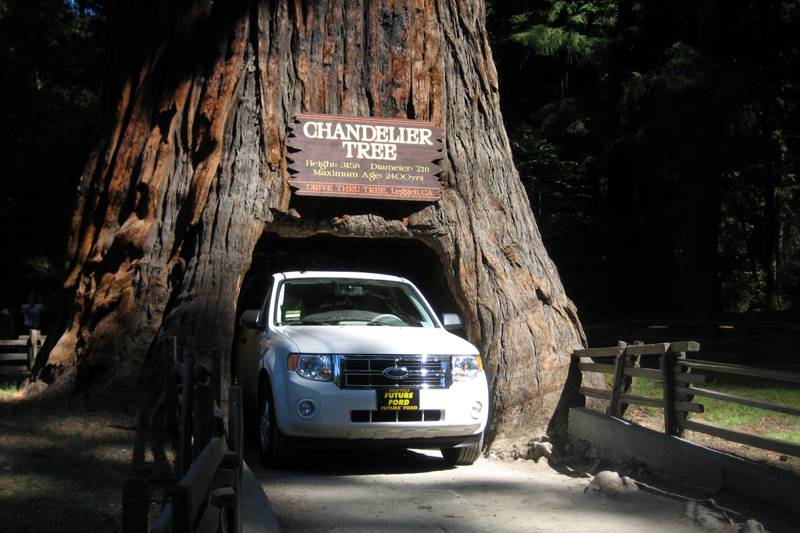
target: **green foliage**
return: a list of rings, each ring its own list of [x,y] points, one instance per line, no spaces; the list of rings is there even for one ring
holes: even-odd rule
[[[529,11],[513,16],[511,21],[516,31],[512,36],[512,40],[530,49],[537,54],[550,57],[560,57],[570,64],[600,61],[611,40],[611,32],[616,26],[618,9],[617,2],[610,0],[594,1],[590,2],[573,0],[548,0],[541,9]]]
[[[5,265],[7,282],[0,286],[0,304],[16,309],[31,287],[46,293],[55,293],[61,273],[53,265],[63,265],[68,219],[74,196],[75,186],[88,151],[97,119],[104,64],[105,32],[110,1],[100,0],[0,0],[0,124],[0,172],[3,176],[0,206],[0,223],[3,245],[16,251]]]
[[[623,312],[711,316],[722,311],[743,312],[751,308],[800,309],[800,192],[796,175],[800,150],[800,48],[794,28],[800,26],[800,2],[792,0],[765,3],[743,0],[720,3],[697,0],[647,3],[635,0],[533,0],[506,4],[491,1],[489,26],[501,81],[501,99],[515,157],[548,248],[559,267],[569,292],[583,309],[608,314],[624,302]],[[626,257],[654,258],[644,268]],[[646,294],[650,299],[632,304],[628,297]]]

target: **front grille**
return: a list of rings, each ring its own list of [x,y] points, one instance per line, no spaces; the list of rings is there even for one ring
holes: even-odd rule
[[[440,421],[444,419],[444,411],[440,410],[397,411],[383,412],[375,410],[370,411],[366,410],[353,410],[351,413],[351,422],[419,422],[424,421],[429,422],[436,421]]]
[[[448,388],[450,384],[451,368],[451,358],[446,356],[401,355],[393,356],[368,356],[347,355],[349,356],[339,356],[337,363],[338,369],[338,382],[341,388],[362,388],[391,387]],[[390,379],[383,374],[384,370],[391,367],[405,368],[409,372],[406,377],[400,380]]]

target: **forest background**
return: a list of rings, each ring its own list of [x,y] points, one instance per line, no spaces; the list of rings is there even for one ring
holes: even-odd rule
[[[792,318],[800,313],[800,80],[800,1],[693,0],[499,1],[488,1],[488,22],[500,83],[501,104],[516,163],[546,246],[585,322],[623,317],[648,317],[705,319],[748,312]],[[69,224],[81,172],[97,125],[109,41],[107,31],[113,7],[112,0],[0,0],[0,228],[5,276],[0,277],[1,336],[10,336],[22,327],[19,309],[31,290],[39,291],[51,313],[58,307]]]

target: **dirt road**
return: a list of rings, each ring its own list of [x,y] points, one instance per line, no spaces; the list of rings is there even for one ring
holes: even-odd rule
[[[705,531],[684,516],[684,504],[640,491],[611,498],[599,493],[583,493],[590,480],[561,475],[545,464],[538,465],[532,461],[510,462],[480,458],[474,466],[451,468],[443,464],[438,452],[418,451],[383,453],[308,453],[304,466],[288,471],[266,470],[260,466],[252,449],[248,461],[265,489],[283,530],[290,532],[317,531],[342,531],[559,532],[690,532]]]

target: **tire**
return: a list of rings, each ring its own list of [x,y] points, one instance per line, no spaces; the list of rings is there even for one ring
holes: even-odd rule
[[[474,464],[481,454],[483,440],[483,436],[481,436],[480,440],[463,447],[442,448],[441,451],[445,463],[452,465],[466,466]]]
[[[265,467],[276,468],[286,468],[292,465],[294,457],[294,451],[288,440],[280,431],[277,424],[271,391],[265,386],[260,390],[259,400],[258,440],[261,462]]]

